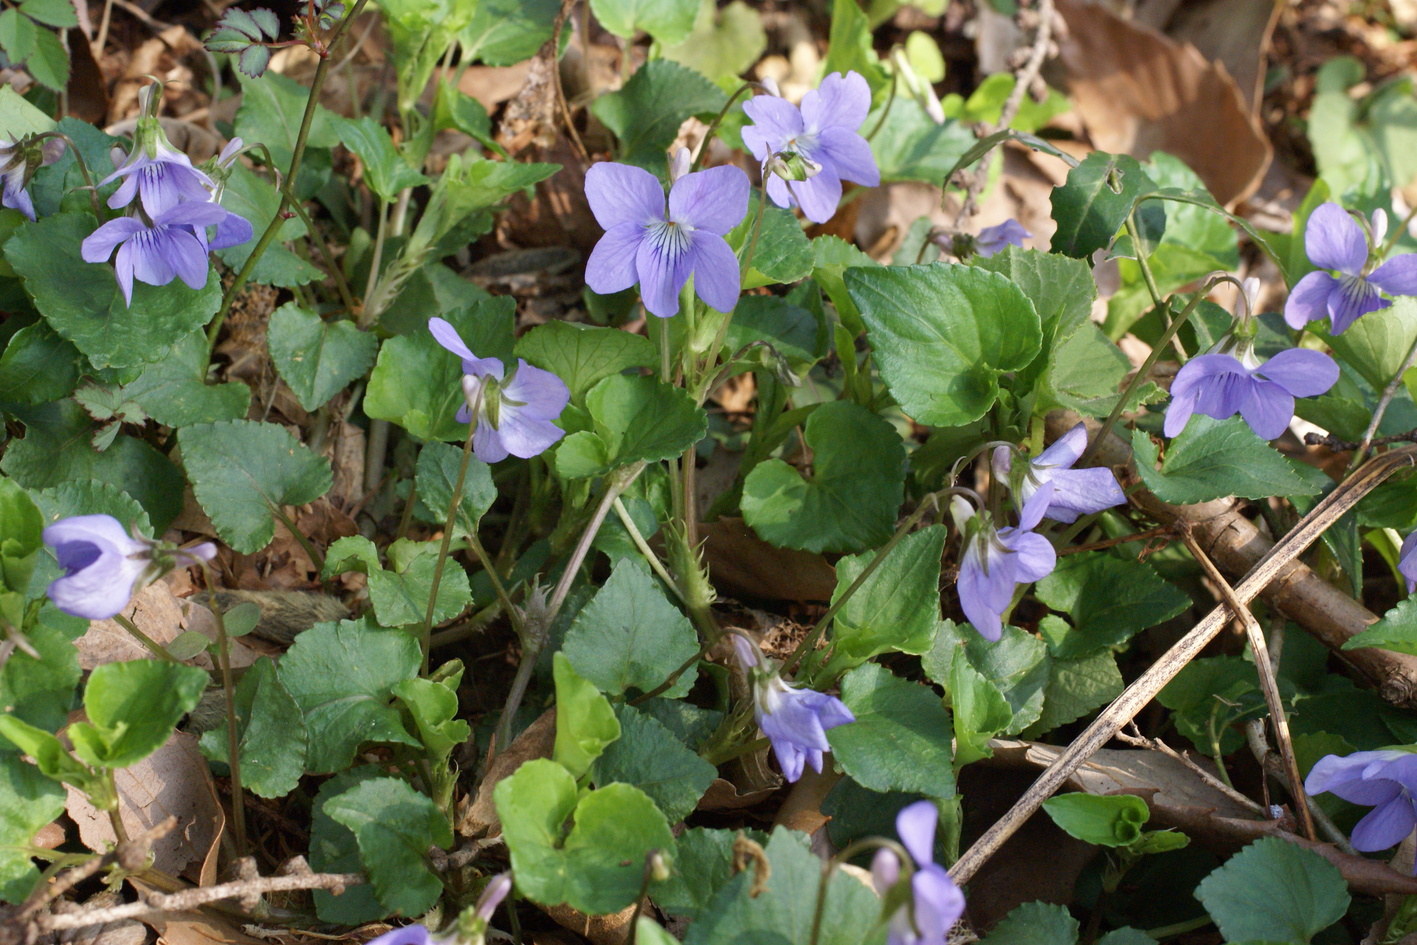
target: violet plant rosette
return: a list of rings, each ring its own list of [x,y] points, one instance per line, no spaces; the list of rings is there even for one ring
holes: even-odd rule
[[[1351,835],[1352,846],[1360,852],[1375,852],[1388,849],[1400,843],[1410,835],[1417,821],[1417,753],[1389,749],[1357,752],[1346,756],[1329,755],[1317,761],[1303,784],[1308,795],[1331,793],[1351,803],[1374,808],[1355,825]]]
[[[1081,421],[1033,460],[1025,464],[1017,477],[1013,477],[1012,448],[999,446],[993,454],[993,466],[996,476],[1011,483],[1018,502],[1023,507],[1044,484],[1051,484],[1054,493],[1042,516],[1066,524],[1074,522],[1079,516],[1126,504],[1126,495],[1110,469],[1099,467],[1076,469],[1071,468],[1086,449],[1088,437],[1085,425]]]
[[[915,870],[910,874],[904,903],[893,912],[888,921],[888,945],[945,945],[949,931],[964,913],[965,898],[946,870],[933,860],[934,836],[939,812],[931,801],[923,800],[911,804],[901,810],[896,819],[897,832],[903,845],[915,863]],[[873,883],[879,894],[891,902],[900,880],[901,862],[896,852],[882,847],[874,857],[871,868]]]
[[[1377,265],[1387,226],[1386,214],[1381,210],[1376,211],[1366,229],[1338,204],[1329,202],[1321,205],[1310,214],[1305,230],[1305,248],[1310,261],[1321,268],[1304,276],[1292,289],[1284,309],[1285,322],[1292,328],[1303,328],[1308,322],[1329,317],[1331,334],[1341,334],[1363,315],[1386,308],[1392,303],[1379,292],[1392,296],[1417,295],[1417,254],[1404,254]]]
[[[429,329],[438,344],[462,359],[464,403],[456,415],[458,423],[474,423],[473,452],[483,463],[496,463],[511,455],[524,459],[539,455],[562,438],[565,432],[553,423],[569,403],[570,393],[566,384],[553,373],[530,365],[522,358],[509,378],[501,360],[496,358],[478,358],[467,346],[450,323],[435,316],[429,320]]]
[[[781,208],[798,204],[809,221],[825,224],[835,213],[841,200],[843,179],[864,186],[877,186],[881,176],[868,142],[858,132],[871,108],[871,91],[865,79],[855,71],[828,75],[817,89],[805,93],[800,108],[773,93],[757,96],[744,103],[744,111],[754,123],[741,129],[743,142],[765,169],[775,154],[785,156],[784,165],[805,164],[790,180],[765,170],[764,187],[769,197]]]
[[[15,141],[0,138],[0,207],[16,209],[32,222],[36,219],[33,201],[26,188],[35,171],[56,161],[63,154],[65,143],[61,138],[48,137],[38,141],[32,138],[25,138]]]
[[[172,568],[212,560],[217,552],[214,544],[204,543],[185,550],[130,534],[112,515],[99,514],[64,518],[46,527],[42,533],[42,541],[54,548],[57,562],[66,573],[51,583],[47,590],[48,598],[64,613],[92,620],[108,619],[121,612],[138,589]]]
[[[733,643],[739,660],[748,676],[753,690],[755,718],[758,726],[769,740],[786,781],[797,782],[808,764],[818,773],[822,773],[824,753],[832,749],[825,735],[826,730],[856,721],[854,715],[839,699],[814,690],[794,687],[783,681],[777,671],[766,666],[757,645],[738,634],[733,634]]]
[[[1054,482],[1044,482],[1021,507],[1019,525],[996,529],[989,515],[958,495],[951,500],[951,512],[962,537],[963,553],[956,585],[962,610],[972,626],[987,640],[995,642],[1002,636],[1002,616],[1012,601],[1017,585],[1037,581],[1051,573],[1056,565],[1056,551],[1048,539],[1033,532],[1051,503],[1056,486]]]
[[[1413,531],[1405,538],[1400,547],[1398,559],[1398,571],[1405,580],[1408,593],[1411,594],[1417,591],[1417,531]]]
[[[1003,223],[993,226],[983,228],[975,239],[975,251],[977,255],[987,258],[1001,252],[1009,246],[1023,248],[1023,240],[1032,238],[1032,234],[1023,227],[1017,220],[1009,219]]]
[[[679,311],[679,294],[692,274],[696,293],[703,302],[722,313],[734,309],[741,289],[739,262],[723,237],[743,220],[748,211],[749,180],[741,169],[727,165],[687,174],[673,179],[667,201],[658,179],[642,168],[610,162],[594,164],[586,173],[585,192],[596,221],[606,230],[587,260],[586,284],[601,295],[622,291],[638,283],[645,309],[659,317],[671,317]]]

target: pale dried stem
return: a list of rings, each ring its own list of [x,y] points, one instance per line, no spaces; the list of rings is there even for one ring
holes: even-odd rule
[[[297,857],[286,866],[290,871],[287,875],[246,879],[214,886],[190,889],[175,893],[147,895],[142,901],[111,907],[77,912],[41,916],[34,921],[42,930],[50,932],[77,929],[164,912],[186,912],[218,901],[235,899],[250,900],[272,892],[318,889],[329,889],[338,894],[348,887],[366,883],[364,875],[359,873],[325,874],[311,872],[302,857]]]
[[[1271,716],[1283,764],[1283,772],[1304,835],[1311,841],[1317,841],[1314,824],[1307,805],[1302,778],[1295,755],[1273,661],[1270,657],[1263,629],[1245,604],[1240,602],[1226,579],[1197,543],[1191,529],[1187,527],[1182,530],[1182,539],[1235,616],[1236,620],[1243,628],[1251,644],[1262,693]]]
[[[170,816],[145,832],[101,856],[97,856],[63,873],[51,883],[42,885],[33,892],[18,909],[15,918],[21,921],[37,912],[46,904],[57,899],[74,887],[103,869],[121,861],[140,863],[145,861],[153,843],[173,830],[177,824],[177,818]]]
[[[1245,724],[1247,741],[1254,757],[1266,772],[1278,778],[1284,777],[1284,766],[1269,746],[1265,733],[1262,720],[1254,719]],[[1315,800],[1305,794],[1303,798],[1312,818],[1321,832],[1343,852],[1355,856],[1359,855],[1352,846],[1346,834],[1336,826]]]
[[[1169,682],[1217,636],[1231,618],[1230,604],[1220,604],[1127,688],[1067,747],[1001,819],[991,826],[950,869],[956,883],[966,883],[981,867],[1079,767],[1139,713]],[[1417,447],[1392,450],[1366,463],[1332,492],[1270,549],[1234,589],[1234,598],[1243,605],[1252,600],[1333,523],[1361,500],[1365,495],[1400,468],[1413,465]]]
[[[1212,788],[1222,793],[1241,806],[1257,814],[1268,816],[1266,808],[1228,785],[1196,762],[1186,753],[1178,752],[1160,739],[1153,739],[1142,735],[1133,721],[1130,732],[1119,731],[1115,737],[1122,742],[1155,751],[1174,759],[1196,774],[1202,781]]]

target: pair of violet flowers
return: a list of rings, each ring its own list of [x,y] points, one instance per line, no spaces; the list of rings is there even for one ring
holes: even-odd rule
[[[115,151],[116,170],[100,182],[100,186],[121,178],[122,182],[107,203],[113,209],[128,207],[127,215],[106,222],[82,242],[81,255],[86,262],[99,263],[114,257],[115,273],[126,302],[131,305],[134,280],[161,287],[179,278],[193,290],[205,286],[209,273],[208,251],[245,243],[254,234],[250,221],[220,206],[221,185],[207,172],[194,166],[188,156],[171,146],[156,117],[158,86],[154,83],[140,92],[141,113],[135,131],[133,148],[119,164],[120,152]],[[234,139],[211,164],[221,178],[242,151],[242,140]]]
[[[1086,427],[1079,423],[1040,455],[1015,472],[1011,446],[998,446],[992,459],[995,475],[1009,484],[1019,511],[1019,525],[997,528],[990,513],[958,494],[951,499],[951,512],[962,537],[963,552],[956,586],[962,610],[973,627],[987,640],[996,641],[1002,636],[1002,616],[1011,604],[1018,585],[1035,582],[1050,574],[1056,565],[1056,552],[1050,540],[1034,532],[1044,517],[1069,524],[1081,516],[1126,503],[1125,495],[1112,472],[1104,468],[1072,469],[1087,445]]]
[[[185,549],[130,533],[112,515],[98,514],[64,518],[46,527],[42,533],[42,541],[54,548],[57,561],[65,573],[49,585],[47,592],[51,601],[64,613],[92,620],[108,619],[122,611],[136,591],[174,568],[212,560],[217,552],[214,544],[205,543]]]
[[[829,729],[856,721],[852,712],[837,698],[809,689],[794,687],[784,682],[776,669],[767,665],[756,644],[739,634],[734,634],[732,640],[740,663],[749,677],[754,699],[754,714],[758,726],[769,740],[786,780],[792,782],[799,781],[807,764],[820,774],[823,769],[824,752],[832,750],[824,732]]]

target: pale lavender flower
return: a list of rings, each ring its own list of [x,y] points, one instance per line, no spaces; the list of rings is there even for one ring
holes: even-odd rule
[[[1103,467],[1076,469],[1071,468],[1086,448],[1088,436],[1085,425],[1080,422],[1025,467],[1015,486],[1015,493],[1020,504],[1025,505],[1044,483],[1050,483],[1054,486],[1053,496],[1043,516],[1062,523],[1072,523],[1081,515],[1089,514],[1126,503],[1126,497],[1111,470]],[[1012,450],[1002,445],[994,453],[995,475],[1009,481],[1012,467]]]
[[[933,861],[934,834],[939,814],[933,802],[923,799],[904,808],[897,815],[897,831],[902,843],[915,862],[915,871],[909,876],[909,897],[889,918],[888,945],[945,945],[949,931],[964,913],[965,898],[945,869]],[[885,897],[899,881],[901,863],[895,852],[883,847],[877,852],[871,867],[873,882],[879,894]]]
[[[187,201],[172,206],[154,218],[152,225],[146,225],[136,216],[121,217],[103,224],[81,243],[81,256],[88,263],[106,262],[116,247],[115,272],[126,301],[131,304],[134,279],[156,286],[166,285],[179,276],[190,288],[199,289],[206,284],[209,272],[207,227],[221,224],[233,215],[217,204],[207,202]]]
[[[1003,250],[1010,245],[1022,248],[1024,239],[1032,238],[1032,234],[1013,218],[1003,223],[982,229],[975,241],[975,251],[977,255],[987,258]]]
[[[1373,852],[1387,849],[1403,841],[1417,824],[1417,754],[1396,750],[1359,751],[1344,757],[1329,754],[1315,764],[1305,782],[1305,792],[1312,796],[1328,792],[1352,803],[1375,808],[1358,822],[1351,834],[1352,847],[1363,852]]]
[[[63,154],[64,140],[57,138],[46,138],[40,143],[31,138],[12,142],[0,138],[0,179],[3,183],[3,189],[0,193],[0,206],[18,210],[33,222],[36,218],[32,199],[25,188],[36,169],[53,163]]]
[[[741,137],[756,159],[766,166],[773,155],[800,156],[812,174],[804,179],[786,180],[775,174],[767,174],[764,184],[768,194],[779,207],[800,204],[804,215],[813,222],[825,223],[835,214],[842,195],[843,179],[869,187],[880,183],[880,174],[868,142],[857,132],[869,113],[872,95],[865,79],[856,72],[827,75],[818,89],[807,92],[799,108],[773,94],[756,96],[743,105],[754,124],[743,128]]]
[[[1374,250],[1381,246],[1386,230],[1386,214],[1380,210],[1375,212],[1368,232],[1338,204],[1329,202],[1319,206],[1310,215],[1305,232],[1305,246],[1309,259],[1321,269],[1304,276],[1294,287],[1285,305],[1284,316],[1289,327],[1301,328],[1310,321],[1331,317],[1331,333],[1339,335],[1362,315],[1388,307],[1392,302],[1380,296],[1380,291],[1392,296],[1417,295],[1417,255],[1409,254],[1398,256],[1376,267],[1369,241],[1371,235]],[[1337,277],[1325,270],[1337,270]]]
[[[750,184],[741,169],[726,165],[684,175],[672,183],[667,204],[659,180],[641,168],[615,163],[597,163],[586,172],[585,192],[596,221],[606,230],[587,262],[586,283],[595,293],[607,294],[622,291],[638,283],[645,308],[658,317],[670,317],[679,311],[679,292],[693,274],[697,296],[717,311],[732,311],[741,289],[739,262],[723,237],[746,217]]]
[[[556,374],[531,366],[522,358],[509,378],[502,362],[496,358],[479,358],[471,352],[452,325],[442,318],[429,319],[429,329],[440,346],[462,358],[464,403],[456,415],[458,423],[476,423],[473,439],[473,450],[478,459],[489,464],[501,461],[509,455],[525,458],[541,454],[565,434],[551,421],[558,417],[569,402],[569,388]]]
[[[1272,440],[1285,432],[1293,416],[1295,398],[1321,395],[1338,381],[1339,369],[1333,359],[1321,352],[1300,348],[1284,350],[1264,363],[1259,362],[1248,345],[1241,345],[1239,357],[1230,353],[1211,353],[1193,358],[1180,369],[1171,386],[1172,401],[1165,414],[1164,435],[1172,438],[1182,431],[1193,413],[1198,412],[1221,421],[1238,413],[1261,439]]]
[[[1405,578],[1409,595],[1417,591],[1417,531],[1413,531],[1404,540],[1400,549],[1398,561],[1398,571]]]
[[[414,924],[391,930],[369,941],[365,945],[431,945],[439,941],[430,932],[427,927],[421,924]]]
[[[54,548],[57,562],[66,574],[50,584],[47,593],[50,599],[61,611],[74,616],[95,620],[110,618],[124,609],[135,590],[176,566],[211,560],[217,552],[214,545],[206,543],[187,549],[178,549],[128,533],[117,519],[109,515],[86,515],[62,519],[46,527],[42,534],[43,541]]]
[[[790,686],[782,680],[778,672],[765,666],[756,645],[735,633],[732,639],[739,659],[749,676],[754,691],[754,708],[757,724],[771,743],[785,779],[790,783],[799,780],[807,763],[819,774],[823,769],[823,755],[832,748],[825,735],[825,730],[856,721],[855,717],[839,699],[817,691]]]
[[[1056,486],[1056,482],[1043,482],[1022,506],[1019,525],[996,530],[987,513],[980,511],[960,496],[953,497],[951,511],[962,537],[963,551],[957,584],[961,607],[970,623],[987,641],[997,641],[1002,635],[1002,615],[1011,602],[1017,585],[1036,581],[1051,573],[1056,565],[1056,551],[1047,539],[1033,532],[1051,503]]]
[[[145,153],[142,148],[135,146],[122,165],[100,182],[99,187],[121,177],[123,182],[107,201],[110,208],[126,208],[137,196],[145,213],[154,218],[183,201],[207,201],[210,197],[210,189],[215,186],[208,175],[195,167],[187,155],[159,141],[153,154]]]

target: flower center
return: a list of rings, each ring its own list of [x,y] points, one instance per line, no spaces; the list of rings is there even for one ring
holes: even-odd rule
[[[661,221],[647,225],[648,233],[647,237],[660,255],[674,260],[689,248],[694,227],[671,220]]]

